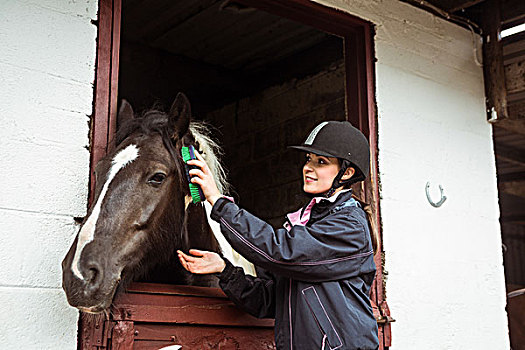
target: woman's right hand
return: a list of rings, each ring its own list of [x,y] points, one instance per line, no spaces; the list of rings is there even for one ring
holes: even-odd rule
[[[213,206],[218,199],[222,197],[222,195],[218,189],[217,185],[215,181],[212,173],[209,167],[202,156],[195,150],[196,159],[188,161],[187,164],[196,166],[200,169],[193,169],[189,171],[192,183],[199,185],[207,201]]]
[[[179,250],[177,251],[179,259],[183,267],[188,271],[192,273],[198,274],[202,274],[219,273],[223,271],[226,265],[224,260],[217,253],[208,251],[203,251],[194,249],[190,249],[189,252],[192,256],[186,254]]]

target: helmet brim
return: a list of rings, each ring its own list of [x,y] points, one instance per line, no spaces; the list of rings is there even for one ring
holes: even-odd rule
[[[312,146],[306,146],[302,145],[300,146],[288,146],[288,148],[296,149],[302,151],[310,153],[313,153],[317,155],[329,157],[333,157],[338,158],[337,156],[331,153]]]

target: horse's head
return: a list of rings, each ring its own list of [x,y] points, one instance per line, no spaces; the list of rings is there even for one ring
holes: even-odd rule
[[[119,112],[119,126],[114,149],[95,166],[96,186],[94,200],[76,238],[62,263],[63,273],[63,286],[70,304],[86,312],[97,313],[109,308],[120,280],[128,281],[151,266],[169,259],[176,248],[183,248],[188,188],[180,152],[181,145],[193,142],[190,127],[190,105],[184,94],[178,94],[169,113],[151,111],[135,119],[131,107],[125,101]]]

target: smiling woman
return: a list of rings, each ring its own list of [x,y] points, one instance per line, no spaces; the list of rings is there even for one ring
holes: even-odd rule
[[[221,231],[230,244],[257,267],[257,277],[247,275],[216,253],[192,249],[190,255],[179,250],[179,259],[186,270],[199,275],[215,273],[219,274],[221,288],[238,306],[254,316],[275,318],[275,340],[277,349],[333,349],[338,348],[371,350],[379,347],[376,322],[370,301],[369,294],[376,270],[373,257],[376,249],[374,234],[361,203],[352,196],[351,184],[365,179],[369,171],[370,152],[367,140],[362,133],[348,122],[329,121],[320,123],[310,134],[303,145],[293,147],[307,152],[307,161],[303,168],[304,192],[313,199],[296,212],[289,214],[284,228],[274,229],[262,220],[221,196],[204,158],[187,162],[200,168],[191,170],[192,182],[199,184],[212,208],[211,217],[221,225]]]
[[[306,158],[306,163],[303,167],[303,190],[308,193],[317,194],[321,194],[326,192],[331,188],[333,180],[340,170],[341,166],[339,159],[334,157],[319,156],[313,153],[307,153]],[[341,180],[347,180],[351,178],[355,172],[355,168],[348,167],[342,177]]]

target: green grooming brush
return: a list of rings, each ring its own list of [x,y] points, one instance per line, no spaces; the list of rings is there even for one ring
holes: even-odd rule
[[[198,203],[205,200],[205,197],[201,189],[198,185],[191,182],[191,178],[188,172],[192,169],[200,169],[196,166],[186,164],[190,160],[198,159],[195,155],[195,149],[191,144],[190,146],[181,148],[181,152],[182,156],[184,162],[187,179],[189,183],[189,188],[193,203]]]

